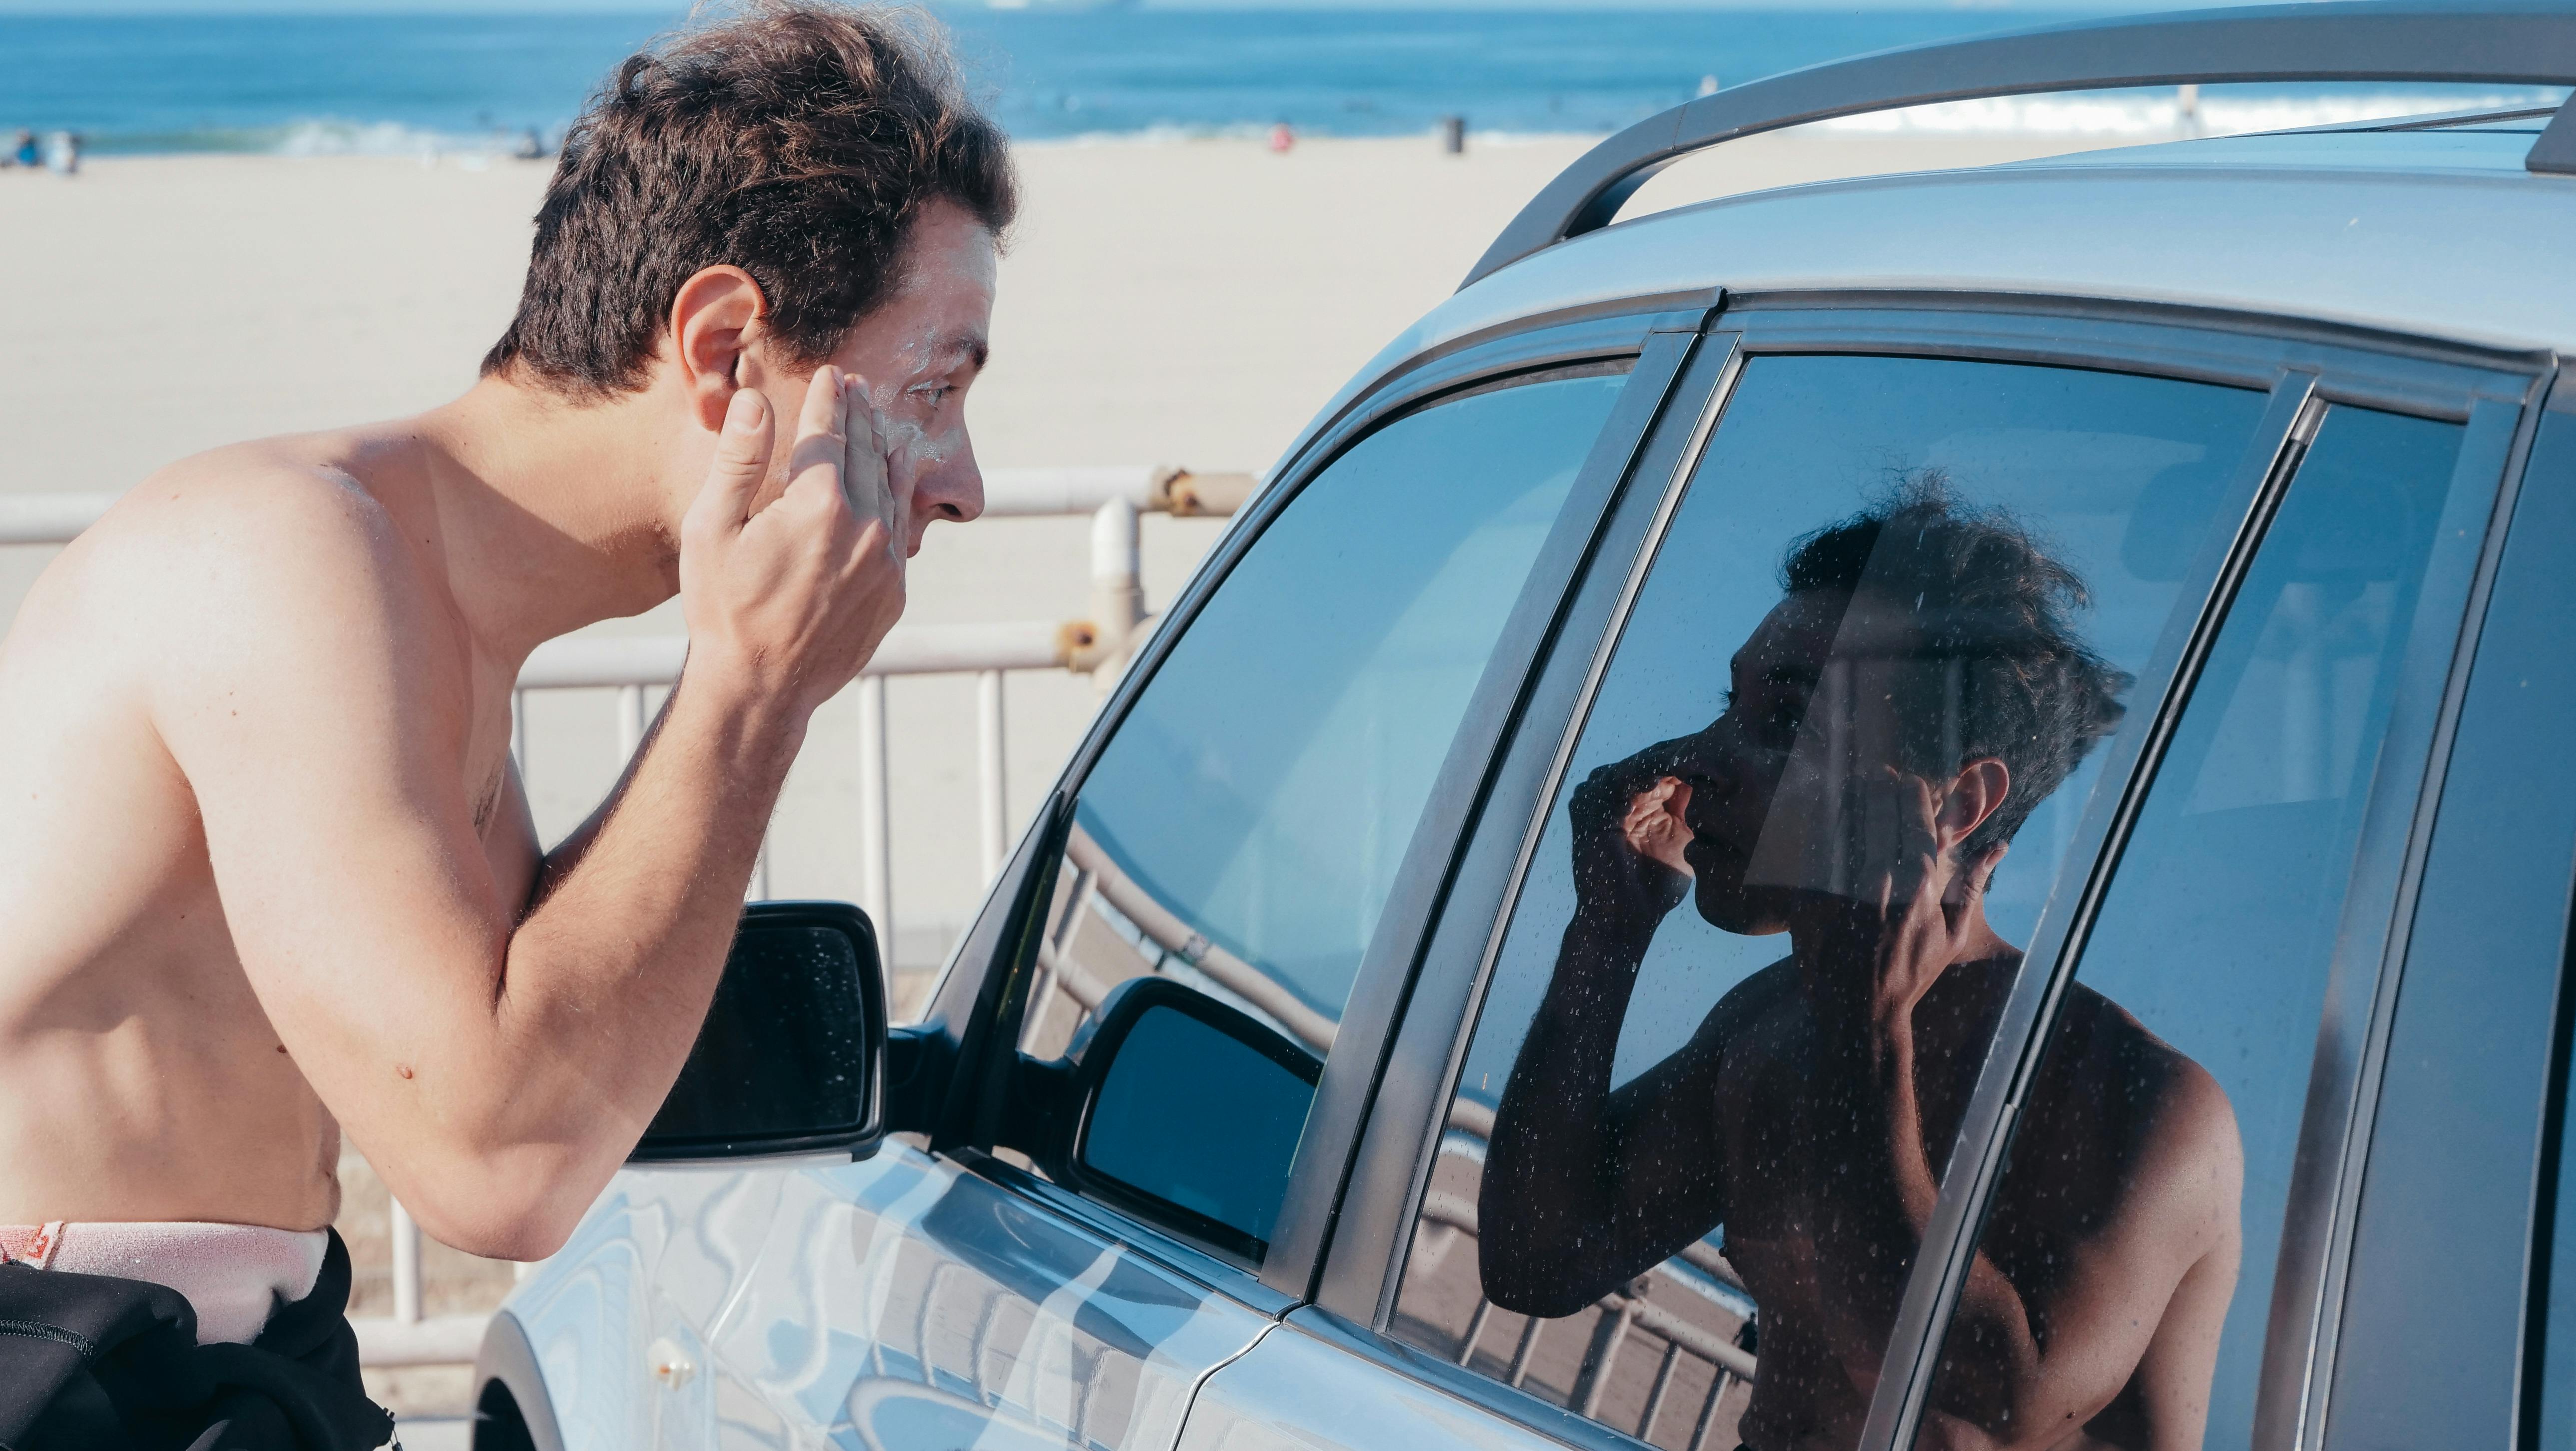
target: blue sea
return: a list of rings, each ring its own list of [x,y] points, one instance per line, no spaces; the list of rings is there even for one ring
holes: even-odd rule
[[[1477,133],[1606,133],[1716,86],[1881,48],[2075,18],[2034,11],[1530,11],[993,10],[941,9],[972,85],[1017,139],[1253,134],[1284,122],[1306,135],[1416,135],[1457,114]],[[672,22],[664,15],[226,16],[0,17],[0,126],[79,131],[92,154],[197,152],[404,153],[507,145],[529,130],[551,144],[612,65]],[[1844,124],[1981,130],[2146,131],[2172,124],[2173,94],[2004,101]],[[2250,129],[2482,104],[2486,94],[2401,96],[2347,89],[2330,94],[2211,94],[2212,129]]]

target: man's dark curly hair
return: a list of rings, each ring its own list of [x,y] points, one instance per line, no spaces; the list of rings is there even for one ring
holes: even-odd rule
[[[766,325],[797,365],[819,365],[897,286],[907,232],[926,202],[951,200],[1000,236],[1017,212],[1017,187],[1003,132],[967,99],[936,23],[920,11],[845,7],[812,0],[744,0],[727,19],[683,30],[621,63],[571,130],[538,216],[532,257],[517,315],[481,364],[484,375],[522,375],[587,402],[640,388],[680,285],[706,266],[738,265],[759,283],[767,304]]]
[[[2011,839],[2038,803],[2053,793],[2093,747],[2115,730],[2125,710],[2118,697],[2133,683],[2077,636],[2070,618],[2092,602],[2083,580],[2005,511],[1961,503],[1943,473],[1927,470],[1908,475],[1880,504],[1794,541],[1782,565],[1781,584],[1789,594],[1820,591],[1853,597],[1846,609],[1894,610],[1912,643],[1912,658],[1927,667],[1904,675],[1921,698],[1898,702],[1906,769],[1936,779],[1952,775],[1967,761],[1991,757],[2003,762],[2012,777],[2006,800],[1960,846],[1964,859]]]

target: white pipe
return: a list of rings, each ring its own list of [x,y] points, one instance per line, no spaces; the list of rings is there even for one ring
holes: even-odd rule
[[[1039,621],[982,624],[909,626],[891,630],[863,671],[870,676],[948,673],[982,670],[1062,668],[1069,664],[1071,649],[1066,638],[1073,625]]]
[[[648,636],[583,636],[559,638],[537,646],[521,670],[517,684],[520,690],[669,684],[677,679],[686,653],[686,637],[677,635]]]
[[[894,948],[891,907],[891,836],[885,680],[881,677],[866,677],[860,683],[860,816],[862,824],[862,902],[877,933],[880,954],[887,971],[892,971]]]
[[[953,673],[989,670],[1065,668],[1073,651],[1066,634],[1080,626],[1037,621],[987,624],[902,626],[890,632],[864,670],[866,676]],[[688,647],[685,635],[571,636],[540,644],[525,663],[518,680],[520,690],[670,684],[678,680]]]
[[[1123,499],[1139,510],[1163,508],[1166,497],[1163,485],[1176,471],[1167,467],[1128,466],[983,469],[984,517],[1037,517],[1088,514],[1112,499]]]
[[[393,1367],[473,1363],[491,1319],[487,1314],[450,1314],[408,1322],[385,1317],[349,1317],[357,1338],[361,1365],[371,1367]]]
[[[1145,616],[1140,574],[1141,544],[1138,512],[1124,499],[1110,499],[1094,514],[1090,542],[1091,624],[1096,628],[1092,650],[1084,661],[1094,669],[1096,683],[1105,691],[1132,649],[1134,632]]]
[[[1172,511],[1211,516],[1229,514],[1259,481],[1256,475],[1238,471],[1195,473],[1166,466],[1122,465],[1083,467],[992,468],[983,470],[986,517],[1035,517],[1091,514],[1111,498],[1123,498],[1142,512]],[[65,545],[97,520],[120,494],[114,491],[67,491],[0,493],[0,545]]]
[[[422,1319],[421,1233],[416,1222],[399,1200],[389,1197],[389,1224],[392,1258],[393,1320],[402,1325],[417,1325]]]
[[[95,522],[118,495],[100,492],[0,493],[0,545],[41,545],[64,544]]]
[[[1004,698],[1004,674],[999,670],[986,670],[978,674],[979,813],[982,831],[982,868],[987,881],[1000,871],[1007,848],[1008,819],[1005,743]]]

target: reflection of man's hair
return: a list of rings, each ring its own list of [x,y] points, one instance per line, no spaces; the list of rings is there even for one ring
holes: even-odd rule
[[[2013,837],[2036,804],[2054,792],[2090,749],[2116,727],[2125,709],[2117,698],[2132,682],[2077,637],[2069,617],[2092,603],[2081,577],[2053,557],[2006,510],[1970,506],[1955,498],[1944,473],[1929,469],[1909,475],[1876,506],[1794,541],[1783,563],[1780,583],[1789,594],[1818,591],[1854,596],[1857,608],[1894,609],[1909,628],[1914,657],[1946,668],[1908,679],[1942,677],[1941,693],[1955,700],[1899,701],[1906,769],[1937,780],[1953,774],[1969,759],[1999,758],[2012,775],[2008,798],[1960,847],[1966,859]]]

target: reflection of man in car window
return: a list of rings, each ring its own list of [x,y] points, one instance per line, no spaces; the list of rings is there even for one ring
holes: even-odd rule
[[[2083,583],[2005,516],[1962,508],[1935,478],[1794,545],[1782,571],[1785,597],[1733,656],[1726,712],[1704,729],[1595,772],[1572,798],[1577,904],[1554,976],[1500,1104],[1479,1210],[1485,1290],[1497,1305],[1537,1316],[1567,1316],[1722,1225],[1724,1250],[1762,1307],[1759,1370],[1740,1434],[1758,1451],[1849,1444],[1864,1418],[1890,1329],[2020,952],[1988,926],[1981,897],[2015,830],[2119,718],[2122,677],[2075,637],[2066,617],[2086,602]],[[2025,1106],[2005,1183],[1962,1294],[1922,1444],[2196,1446],[2238,1255],[2239,1146],[2231,1107],[2212,1077],[2099,994],[2071,985],[2057,1041]],[[1636,975],[1659,921],[1688,894],[1707,921],[1736,934],[1788,933],[1789,955],[1726,994],[1684,1048],[1613,1092],[1613,1062]]]

